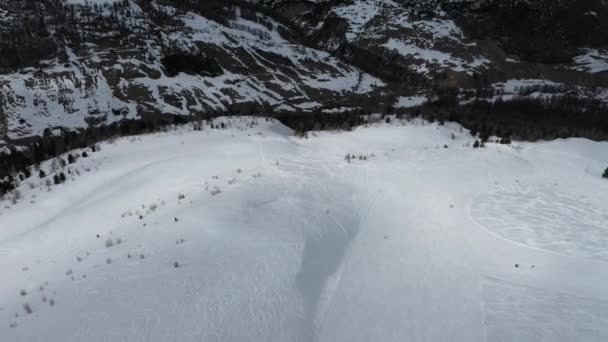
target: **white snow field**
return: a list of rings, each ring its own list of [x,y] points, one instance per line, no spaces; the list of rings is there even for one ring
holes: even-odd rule
[[[20,185],[20,200],[0,202],[0,341],[466,341],[608,341],[608,181],[599,176],[608,163],[608,144],[579,139],[471,148],[474,138],[457,124],[438,125],[417,121],[376,124],[346,132],[309,133],[306,139],[293,136],[289,129],[272,120],[243,117],[217,119],[227,124],[227,129],[180,127],[165,133],[123,138],[99,145],[102,149],[65,167],[67,183],[48,187],[37,175]],[[50,161],[41,166],[53,178]]]

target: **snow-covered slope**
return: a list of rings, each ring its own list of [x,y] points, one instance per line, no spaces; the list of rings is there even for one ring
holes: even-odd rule
[[[459,27],[443,12],[437,13],[437,17],[432,19],[422,19],[410,14],[410,9],[407,5],[391,0],[363,0],[337,7],[333,12],[348,23],[348,29],[346,36],[349,41],[367,49],[381,48],[399,55],[406,60],[412,71],[429,76],[430,71],[435,72],[447,69],[455,71],[472,73],[488,67],[491,62],[480,54],[475,43],[469,41]]]
[[[486,149],[473,149],[470,133],[454,123],[441,126],[420,121],[370,125],[345,133],[309,133],[306,139],[293,137],[290,130],[276,121],[243,117],[217,120],[200,131],[185,126],[162,134],[122,138],[100,145],[100,150],[63,168],[55,161],[40,166],[52,177],[58,171],[67,175],[67,183],[47,186],[38,176],[21,183],[19,200],[2,202],[0,217],[0,334],[2,341],[168,341],[599,341],[608,340],[608,259],[605,226],[608,210],[608,182],[599,176],[608,162],[608,144],[576,139],[506,146],[489,143]]]
[[[233,0],[229,1],[163,0],[35,0],[27,2],[0,0],[0,139],[27,144],[47,129],[62,128],[73,129],[105,125],[125,119],[157,120],[160,115],[202,115],[223,114],[339,112],[389,112],[400,104],[402,97],[426,97],[432,102],[446,93],[469,93],[468,99],[490,101],[493,85],[511,80],[536,79],[566,84],[584,94],[584,102],[596,99],[605,104],[608,80],[606,61],[607,40],[596,32],[603,32],[608,19],[608,5],[598,0],[553,3],[539,0],[518,2],[518,6],[503,6],[499,0],[475,1],[414,0]],[[579,113],[590,112],[584,105],[578,104]],[[576,97],[571,91],[557,95]],[[443,108],[442,113],[454,112],[453,108]]]
[[[145,118],[151,115],[167,114],[186,115],[232,111],[243,112],[259,110],[283,112],[310,111],[358,99],[365,100],[371,96],[382,97],[381,91],[387,86],[383,81],[322,51],[307,47],[294,38],[295,34],[290,28],[253,9],[237,7],[221,8],[221,15],[202,11],[198,13],[160,2],[144,3],[129,1],[93,3],[89,1],[71,1],[66,4],[73,17],[74,24],[87,34],[83,45],[61,41],[55,58],[41,61],[38,67],[28,67],[13,73],[0,74],[0,119],[6,127],[0,124],[0,136],[6,134],[11,138],[41,135],[46,128],[78,128],[110,123],[127,118]],[[181,65],[175,73],[167,71],[172,67],[166,58],[173,56]],[[204,64],[197,70],[187,69],[195,62]]]

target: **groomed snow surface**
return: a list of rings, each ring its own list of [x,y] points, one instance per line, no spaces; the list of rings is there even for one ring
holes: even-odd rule
[[[37,176],[20,184],[21,198],[14,204],[6,199],[0,209],[0,341],[519,341],[608,341],[608,225],[608,182],[599,176],[608,163],[608,144],[576,139],[506,146],[489,143],[486,149],[472,149],[473,138],[459,126],[397,121],[358,128],[351,132],[309,133],[307,138],[297,138],[278,122],[249,118],[221,119],[227,129],[181,127],[166,133],[120,139],[100,145],[101,150],[66,167],[67,183],[48,187]],[[52,174],[50,162],[41,167]]]

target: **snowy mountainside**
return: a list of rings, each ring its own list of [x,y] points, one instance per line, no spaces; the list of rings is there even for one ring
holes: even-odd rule
[[[120,1],[129,8],[120,10],[126,18],[128,37],[121,38],[118,32],[99,33],[93,32],[84,45],[77,48],[66,45],[59,48],[62,52],[54,59],[41,61],[43,67],[25,68],[19,72],[0,75],[0,111],[6,118],[6,130],[10,137],[41,135],[45,129],[56,126],[74,128],[155,114],[170,114],[189,115],[197,113],[223,112],[238,108],[264,108],[268,111],[308,111],[359,97],[378,96],[385,84],[381,80],[339,60],[326,52],[300,45],[290,37],[289,29],[268,17],[249,9],[247,15],[238,7],[226,9],[227,20],[209,19],[196,13],[154,3],[143,9],[131,1]],[[176,57],[204,60],[199,70],[177,70],[174,75],[168,73],[170,58]],[[86,28],[90,2],[70,2],[77,13],[74,19]],[[116,22],[124,24],[122,15],[114,16],[114,7],[102,7],[111,28]],[[163,17],[171,23],[159,29],[151,16]],[[113,45],[113,41],[104,38],[119,35],[120,47]]]
[[[426,97],[430,103],[449,95],[449,106],[440,109],[441,115],[449,116],[457,106],[471,99],[492,102],[494,85],[515,80],[538,79],[567,85],[567,89],[578,89],[553,94],[553,98],[579,97],[606,105],[608,42],[603,36],[589,33],[606,31],[608,8],[603,1],[527,1],[508,7],[499,1],[323,0],[316,1],[256,0],[205,1],[187,0],[118,0],[114,1],[42,0],[23,2],[0,0],[0,136],[6,136],[12,141],[43,134],[45,129],[99,126],[130,118],[150,120],[163,114],[188,115],[231,113],[390,112],[400,106],[403,97]],[[577,104],[579,112],[589,112],[588,105]],[[431,116],[437,116],[437,109],[425,110]]]
[[[4,280],[0,285],[0,336],[6,341],[105,341],[115,339],[134,341],[373,341],[535,341],[605,341],[608,337],[607,245],[605,229],[608,183],[599,175],[607,163],[608,143],[576,139],[539,143],[487,144],[485,148],[471,148],[476,138],[458,124],[431,124],[422,120],[379,120],[349,132],[309,132],[307,138],[297,138],[290,129],[269,118],[234,117],[216,119],[200,127],[181,126],[167,132],[107,141],[94,148],[69,152],[73,155],[89,154],[63,166],[58,160],[41,163],[47,179],[34,177],[19,185],[19,197],[3,201],[0,210],[0,266]],[[45,181],[61,173],[67,180],[57,185]]]

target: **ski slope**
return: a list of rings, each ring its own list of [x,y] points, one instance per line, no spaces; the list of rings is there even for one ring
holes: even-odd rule
[[[471,148],[474,138],[458,124],[440,125],[417,121],[374,124],[347,132],[310,132],[305,139],[294,137],[289,129],[272,120],[242,117],[216,119],[214,127],[224,122],[226,129],[180,127],[165,133],[119,139],[99,145],[102,149],[64,168],[67,183],[48,187],[36,176],[21,184],[19,200],[0,202],[0,341],[517,341],[608,341],[608,265],[607,260],[608,182],[599,176],[608,163],[608,144],[579,139]],[[50,161],[41,167],[52,176]]]

